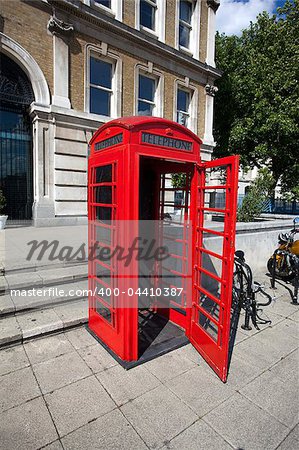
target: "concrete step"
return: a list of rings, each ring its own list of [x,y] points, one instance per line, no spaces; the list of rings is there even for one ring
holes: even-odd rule
[[[3,262],[0,261],[0,271],[5,275],[18,274],[24,272],[29,273],[33,272],[37,272],[45,270],[53,270],[66,268],[70,268],[80,266],[87,266],[88,260],[74,260],[61,262],[51,261],[44,263],[40,261],[27,262],[22,260],[18,261],[14,261],[12,265],[6,267]]]
[[[2,347],[17,343],[21,343],[25,340],[35,337],[64,330],[87,322],[88,318],[88,303],[87,299],[76,299],[60,305],[55,305],[51,307],[24,312],[24,311],[0,318],[0,347]]]
[[[70,267],[48,268],[42,270],[25,272],[21,271],[15,271],[7,273],[3,276],[0,277],[0,293],[6,293],[13,289],[30,289],[34,287],[52,286],[64,283],[82,280],[87,278],[88,271],[87,264],[78,264]]]
[[[34,310],[46,308],[50,308],[56,305],[67,303],[70,301],[75,301],[83,298],[87,298],[88,294],[88,284],[87,279],[83,280],[75,279],[73,281],[59,284],[40,286],[32,285],[31,280],[28,282],[29,288],[17,288],[12,290],[8,290],[6,294],[0,296],[0,318],[6,315],[10,315],[28,310]]]

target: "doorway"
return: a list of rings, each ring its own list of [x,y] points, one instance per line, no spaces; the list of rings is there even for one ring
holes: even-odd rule
[[[190,238],[190,185],[193,166],[182,162],[167,161],[149,157],[140,157],[139,184],[139,236],[150,242],[154,242],[155,248],[166,248],[167,252],[166,258],[158,262],[155,258],[148,261],[139,261],[138,329],[138,345],[139,363],[156,357],[188,343],[185,335],[187,298],[189,290],[187,284],[192,281],[186,279],[190,270],[191,254],[188,259],[188,242]]]
[[[0,94],[0,113],[1,117],[0,136],[0,188],[3,192],[6,202],[4,213],[8,215],[8,221],[19,222],[25,220],[30,220],[32,216],[33,188],[32,134],[31,123],[28,110],[30,105],[34,99],[34,97],[31,85],[26,75],[17,64],[5,55],[0,53],[0,75],[1,79]]]

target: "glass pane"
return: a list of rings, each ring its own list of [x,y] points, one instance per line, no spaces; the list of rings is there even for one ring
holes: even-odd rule
[[[113,257],[112,253],[114,252],[108,247],[104,245],[100,247],[99,243],[96,248],[96,251],[94,256],[97,260],[102,262],[108,266],[110,267],[112,265],[111,262]],[[101,278],[99,275],[98,278]]]
[[[112,187],[110,186],[102,186],[100,187],[96,187],[95,190],[95,203],[99,203],[110,204],[112,203]]]
[[[217,342],[218,334],[218,327],[206,316],[201,312],[199,312],[199,317],[198,322],[201,327],[211,336],[213,340]]]
[[[100,226],[96,227],[96,235],[95,237],[98,242],[101,242],[106,244],[111,245],[111,229],[105,227]]]
[[[179,45],[185,47],[185,48],[189,48],[190,34],[190,30],[187,26],[180,24],[179,29]]]
[[[220,306],[209,297],[199,292],[198,294],[199,296],[199,305],[214,318],[219,322],[219,316]]]
[[[145,0],[140,0],[140,23],[141,25],[150,29],[155,30],[155,7],[149,3]]]
[[[145,102],[139,101],[138,102],[138,115],[145,116],[149,116],[153,115],[153,109],[154,105]]]
[[[96,207],[96,219],[102,221],[111,221],[112,215],[112,208],[104,207]]]
[[[187,114],[182,113],[184,112],[178,112],[177,115],[177,122],[182,125],[186,127],[188,126],[188,121],[189,115]]]
[[[139,91],[138,98],[143,99],[154,102],[155,88],[155,80],[151,78],[141,75],[139,75]]]
[[[223,264],[221,259],[211,255],[205,252],[201,252],[202,256],[201,263],[201,267],[214,275],[218,276],[220,279],[222,275],[222,266]],[[216,241],[214,240],[209,244],[213,246],[213,241]],[[222,254],[222,248],[220,252],[216,254]],[[216,253],[216,252],[213,247],[214,252]]]
[[[101,166],[96,168],[96,183],[107,182],[112,182],[112,166],[111,164],[109,165]]]
[[[190,101],[190,93],[184,90],[180,89],[178,89],[177,96],[177,109],[184,112],[188,112]]]
[[[183,20],[188,23],[191,24],[192,10],[192,4],[190,1],[186,0],[180,0],[180,19]]]
[[[109,322],[113,321],[112,320],[111,311],[98,301],[96,303],[96,310],[99,315],[100,315]]]
[[[96,0],[95,3],[98,3],[108,8],[111,8],[111,0]]]
[[[93,84],[111,89],[112,81],[112,64],[98,59],[91,56],[90,61],[90,83]]]
[[[100,264],[96,264],[96,274],[97,278],[102,279],[105,283],[110,284],[111,276],[111,270],[105,267]]]
[[[91,87],[90,90],[90,112],[93,113],[102,115],[106,116],[110,116],[110,107],[111,93],[100,89]]]

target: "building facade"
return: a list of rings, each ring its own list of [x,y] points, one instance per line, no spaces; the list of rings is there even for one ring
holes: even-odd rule
[[[1,102],[0,186],[7,200],[6,212],[12,220],[32,219],[35,226],[85,223],[87,211],[87,173],[88,143],[94,131],[102,124],[114,118],[133,115],[153,115],[177,121],[189,128],[203,140],[202,158],[209,161],[214,145],[212,130],[213,114],[214,80],[220,75],[214,63],[215,31],[215,15],[220,2],[216,0],[44,0],[27,1],[18,0],[2,1],[0,22],[1,64],[0,98]]]

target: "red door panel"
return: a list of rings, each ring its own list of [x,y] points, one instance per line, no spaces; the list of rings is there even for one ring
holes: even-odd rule
[[[193,287],[192,306],[188,312],[188,325],[186,333],[190,341],[221,379],[225,383],[227,377],[229,344],[233,270],[235,246],[235,230],[237,203],[238,169],[238,156],[232,156],[199,165],[192,181],[192,198],[197,200],[192,205],[193,237]]]
[[[126,329],[125,325],[131,318],[130,314],[132,310],[123,306],[123,295],[114,295],[117,288],[120,292],[125,291],[122,262],[115,255],[108,259],[105,255],[105,248],[112,254],[117,245],[124,245],[122,225],[123,221],[118,220],[124,217],[123,207],[124,203],[123,197],[125,191],[123,161],[123,152],[120,150],[112,152],[107,155],[102,155],[99,163],[90,160],[88,175],[88,207],[89,229],[89,249],[90,253],[89,262],[89,328],[115,353],[123,360],[137,359],[137,346],[130,348],[126,344]]]

